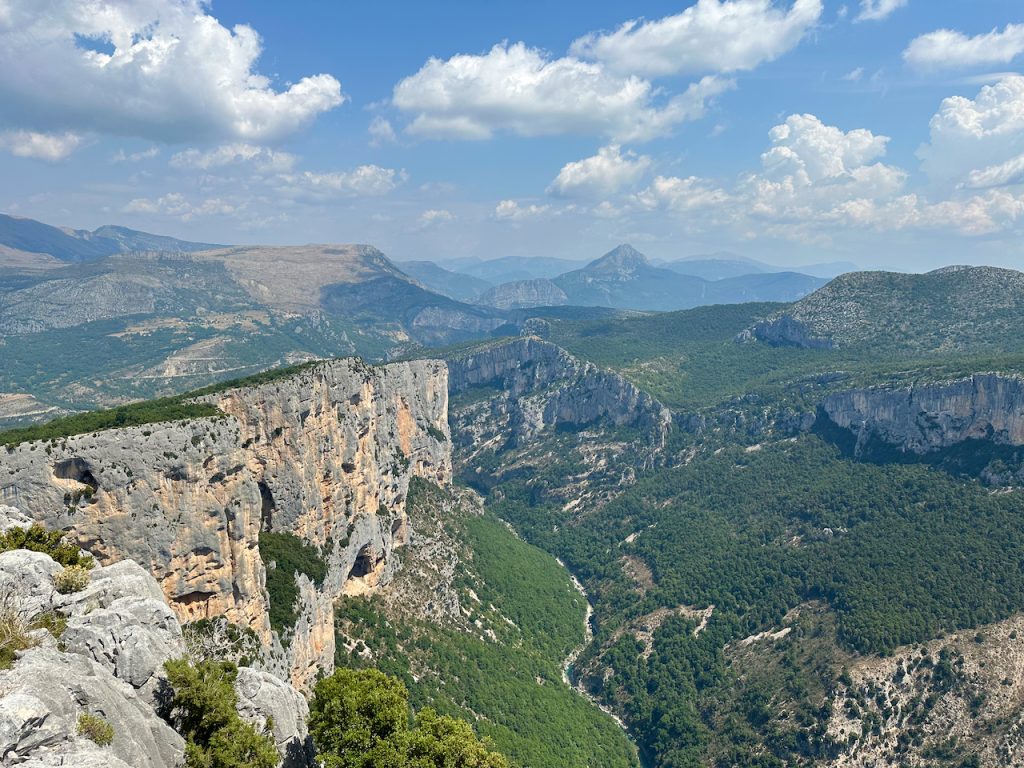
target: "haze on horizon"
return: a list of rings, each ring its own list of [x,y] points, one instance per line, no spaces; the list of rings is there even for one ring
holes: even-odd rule
[[[657,260],[721,251],[789,266],[832,261],[910,271],[966,262],[1021,267],[1024,258],[1024,8],[1010,0],[845,0],[718,0],[618,3],[417,4],[392,0],[366,6],[231,0],[0,0],[0,211],[81,229],[113,223],[195,241],[243,243],[367,242],[398,260],[542,255],[589,261],[625,241]]]

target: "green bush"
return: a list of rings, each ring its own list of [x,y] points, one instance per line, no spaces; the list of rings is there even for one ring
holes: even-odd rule
[[[111,745],[115,735],[113,726],[106,720],[90,713],[84,713],[79,716],[77,724],[77,733],[102,747]]]
[[[193,665],[184,659],[167,661],[165,667],[172,692],[167,714],[171,723],[186,740],[186,768],[274,768],[280,760],[273,738],[241,720],[236,710],[237,696],[234,687],[238,669],[233,663],[208,661]]]
[[[28,633],[31,629],[17,612],[10,608],[4,608],[0,613],[0,670],[7,670],[12,667],[17,657],[17,652],[24,650],[33,646],[34,644]]]
[[[41,525],[33,524],[29,529],[14,527],[0,535],[0,553],[18,549],[23,549],[47,554],[57,562],[65,567],[76,566],[89,570],[95,565],[92,557],[81,555],[78,547],[64,540],[64,534],[60,531],[49,531]]]

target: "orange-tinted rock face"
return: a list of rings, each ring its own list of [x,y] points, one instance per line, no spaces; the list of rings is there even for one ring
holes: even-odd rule
[[[405,497],[411,477],[418,476],[446,485],[452,476],[447,420],[447,370],[442,362],[415,362],[373,367],[352,359],[321,364],[270,383],[207,396],[226,416],[107,431],[46,444],[24,444],[0,457],[0,485],[17,495],[21,509],[52,527],[68,529],[104,563],[131,557],[151,570],[182,621],[222,615],[257,631],[266,643],[271,640],[264,566],[257,547],[260,529],[290,532],[323,548],[330,569],[321,590],[302,589],[300,625],[288,649],[287,665],[299,685],[334,658],[330,604],[344,593],[368,593],[387,580],[394,569],[393,551],[406,537]]]

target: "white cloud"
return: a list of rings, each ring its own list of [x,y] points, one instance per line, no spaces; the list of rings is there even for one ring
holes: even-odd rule
[[[128,153],[122,148],[110,158],[112,163],[135,163],[150,159],[156,158],[160,153],[160,149],[156,147],[151,147],[147,149],[132,153]]]
[[[972,189],[983,189],[1024,183],[1024,153],[1002,163],[975,170],[968,173],[962,186]]]
[[[841,77],[844,81],[856,82],[861,80],[864,74],[864,67],[857,67]]]
[[[994,29],[988,33],[969,37],[958,31],[947,29],[941,29],[915,38],[903,52],[903,57],[909,64],[924,69],[936,69],[998,64],[1006,64],[1024,52],[1024,24],[1009,24],[1001,31]]]
[[[415,116],[407,129],[410,134],[428,138],[487,139],[499,131],[528,136],[565,134],[604,135],[616,141],[640,141],[667,134],[678,124],[703,117],[706,101],[735,86],[732,81],[710,76],[690,86],[685,92],[663,100],[650,82],[639,77],[612,75],[603,65],[568,57],[555,59],[522,43],[495,45],[486,55],[456,55],[447,60],[431,58],[418,72],[395,85],[393,105]]]
[[[54,162],[61,160],[69,156],[81,143],[82,139],[79,135],[69,132],[58,134],[51,134],[28,131],[9,131],[0,134],[0,150],[5,150],[18,157],[31,158]]]
[[[292,197],[310,197],[316,199],[323,199],[333,197],[373,197],[387,194],[406,181],[408,175],[403,171],[372,165],[362,165],[351,172],[338,172],[320,173],[308,171],[298,174],[282,174],[279,178],[281,182],[281,191]]]
[[[444,209],[430,209],[423,212],[420,216],[418,220],[419,227],[424,229],[439,225],[456,219],[455,215],[449,211]]]
[[[122,211],[129,214],[134,213],[169,216],[187,222],[198,216],[227,215],[234,214],[238,210],[237,205],[219,198],[210,198],[197,203],[193,203],[180,193],[169,193],[156,199],[146,198],[137,198],[132,200],[123,207]]]
[[[930,122],[930,141],[919,150],[923,169],[936,181],[955,184],[966,182],[967,186],[991,185],[1001,180],[1004,184],[1013,171],[1003,166],[1024,153],[1024,77],[1015,75],[1004,79],[994,85],[982,87],[974,99],[958,96],[945,99]]]
[[[229,30],[207,12],[207,3],[200,0],[4,0],[0,17],[0,101],[5,105],[0,121],[32,130],[90,132],[137,136],[160,141],[218,140],[269,141],[288,135],[344,101],[338,81],[328,74],[318,74],[280,88],[254,70],[262,48],[259,36],[250,26],[238,25]]]
[[[795,0],[788,11],[775,6],[771,0],[699,0],[696,4],[678,14],[653,21],[638,19],[627,22],[613,32],[588,34],[572,43],[571,53],[579,58],[602,61],[612,71],[626,74],[652,76],[750,70],[762,63],[773,60],[794,48],[819,19],[823,8],[821,0]]]
[[[684,178],[657,176],[649,187],[636,195],[634,199],[642,208],[649,209],[663,208],[677,212],[684,212],[698,209],[720,207],[732,202],[732,198],[727,192],[708,181],[694,177]]]
[[[907,5],[909,0],[861,0],[861,9],[854,21],[882,20],[886,18],[896,10]]]
[[[172,156],[170,162],[171,167],[205,170],[240,164],[250,164],[260,171],[286,173],[292,170],[298,158],[289,153],[244,143],[233,143],[224,145],[205,151],[193,148],[187,149]]]
[[[622,154],[619,144],[613,144],[600,149],[596,155],[578,161],[566,163],[548,189],[548,193],[568,197],[576,196],[598,198],[614,193],[624,187],[636,184],[650,166],[651,158],[628,151]]]
[[[973,195],[954,193],[947,199],[932,202],[916,193],[906,193],[907,171],[881,162],[889,139],[862,128],[845,132],[811,115],[793,115],[770,131],[771,146],[761,155],[761,171],[745,174],[729,189],[704,178],[657,177],[649,187],[631,198],[636,210],[667,210],[679,215],[688,227],[720,228],[727,226],[750,237],[765,235],[807,243],[828,243],[835,231],[854,229],[884,232],[907,230],[950,231],[971,237],[1009,230],[1024,221],[1024,195],[1000,188]],[[1016,157],[998,168],[985,170],[973,177],[976,182],[1011,181],[1024,177],[1024,157]]]
[[[547,205],[539,205],[533,204],[526,206],[520,206],[515,200],[502,200],[496,207],[493,215],[495,219],[503,220],[518,221],[526,219],[536,218],[550,214],[552,210],[551,206]]]
[[[368,131],[371,137],[371,146],[377,147],[387,143],[394,143],[396,140],[396,134],[392,125],[388,120],[380,116],[375,116],[369,126]]]

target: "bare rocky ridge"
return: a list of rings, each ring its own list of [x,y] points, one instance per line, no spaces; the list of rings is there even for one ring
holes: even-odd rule
[[[104,564],[131,558],[152,572],[181,621],[218,617],[254,629],[266,644],[272,643],[263,563],[257,546],[260,529],[290,532],[322,548],[329,572],[320,591],[307,581],[300,583],[300,618],[286,652],[278,645],[273,668],[304,688],[312,683],[318,670],[333,670],[333,600],[342,595],[371,592],[388,579],[395,564],[391,554],[408,536],[404,505],[410,477],[419,476],[444,485],[452,479],[447,420],[447,378],[444,363],[423,361],[372,367],[353,359],[318,364],[265,384],[206,396],[225,416],[113,430],[47,443],[21,444],[2,456],[4,498],[16,498],[24,511],[53,528],[66,529]]]
[[[516,281],[502,284],[487,291],[479,298],[479,303],[502,309],[516,309],[549,306],[559,306],[569,304],[569,299],[565,292],[549,279],[539,278],[528,280]]]

